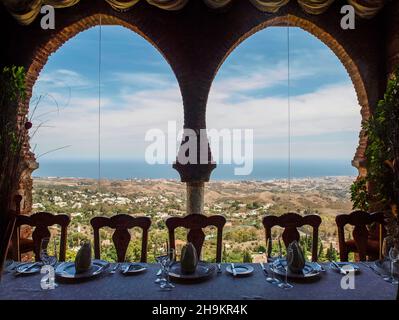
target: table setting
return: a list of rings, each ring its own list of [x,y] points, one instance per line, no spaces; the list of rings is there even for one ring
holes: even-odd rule
[[[103,299],[166,300],[184,300],[188,299],[207,300],[220,300],[229,299],[233,300],[324,299],[330,300],[343,299],[376,299],[380,300],[395,299],[398,286],[386,280],[390,273],[385,267],[390,265],[390,261],[368,262],[334,262],[321,263],[306,261],[301,248],[297,242],[291,242],[284,257],[281,250],[276,257],[265,257],[264,262],[256,263],[221,263],[207,262],[199,260],[194,246],[190,242],[182,248],[178,260],[175,250],[169,248],[156,258],[156,263],[139,263],[121,262],[111,263],[103,260],[91,259],[91,248],[89,243],[83,244],[76,256],[75,261],[59,262],[54,259],[54,253],[42,253],[44,260],[54,265],[56,285],[53,290],[43,290],[40,285],[43,276],[40,272],[44,262],[19,263],[7,261],[4,275],[0,285],[0,299],[20,299],[27,300],[46,299],[99,300]],[[356,286],[354,290],[342,290],[341,279],[353,271]],[[377,265],[382,265],[385,269],[378,269]]]

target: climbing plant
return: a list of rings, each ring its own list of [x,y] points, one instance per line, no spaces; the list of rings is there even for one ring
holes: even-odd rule
[[[16,182],[18,179],[18,174],[20,154],[23,140],[23,130],[27,129],[25,127],[26,123],[25,119],[19,119],[17,114],[19,103],[25,99],[25,73],[23,67],[12,66],[3,68],[0,75],[0,209],[7,210],[10,195],[14,190]]]
[[[365,153],[367,161],[367,174],[365,178],[358,179],[351,187],[352,200],[355,208],[363,209],[368,209],[370,201],[378,203],[386,210],[388,225],[387,226],[389,237],[399,245],[399,234],[397,209],[399,204],[399,66],[393,73],[388,82],[386,91],[382,100],[380,100],[373,114],[368,121],[362,124],[368,138],[368,145]]]

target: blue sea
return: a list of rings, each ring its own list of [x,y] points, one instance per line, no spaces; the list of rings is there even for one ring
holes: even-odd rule
[[[101,177],[109,179],[180,179],[177,171],[172,168],[172,165],[149,165],[143,161],[111,160],[101,161]],[[267,160],[255,161],[252,173],[248,175],[242,176],[234,174],[235,165],[218,165],[211,175],[211,179],[216,180],[259,180],[284,179],[288,177],[288,172],[287,159],[282,160]],[[291,178],[300,178],[334,176],[357,176],[357,170],[351,164],[349,160],[293,160],[291,163]],[[39,169],[33,172],[33,177],[64,177],[87,178],[98,178],[98,162],[88,160],[84,161],[68,160],[42,160],[39,164]]]

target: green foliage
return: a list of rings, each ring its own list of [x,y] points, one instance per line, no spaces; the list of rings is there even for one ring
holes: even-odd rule
[[[25,87],[25,72],[23,67],[12,66],[10,67],[4,67],[0,76],[0,83],[1,87],[0,96],[0,104],[2,108],[6,104],[11,104],[26,98]]]
[[[360,178],[353,182],[353,183],[350,190],[351,196],[351,200],[353,204],[353,209],[359,209],[364,211],[368,211],[369,207],[369,196],[367,190],[367,180],[364,178]]]
[[[17,113],[19,104],[26,98],[25,89],[25,73],[23,67],[4,67],[0,74],[0,165],[0,212],[6,212],[9,208],[12,195],[19,180],[19,176],[20,172],[19,168],[20,158],[19,156],[23,140],[23,135],[20,129],[24,130],[25,119],[18,118]],[[0,232],[2,231],[0,225]]]
[[[391,78],[388,82],[386,92],[383,99],[379,102],[373,114],[369,120],[363,123],[363,127],[368,138],[368,145],[365,153],[367,161],[367,175],[364,181],[359,181],[355,182],[351,189],[352,193],[352,199],[356,208],[368,208],[368,199],[365,188],[367,182],[372,183],[372,195],[374,200],[387,207],[393,204],[398,204],[399,190],[399,105],[399,67],[393,74]]]
[[[326,259],[329,261],[337,261],[338,259],[338,254],[337,250],[333,247],[332,243],[330,243],[330,247],[327,249],[326,254]]]
[[[242,262],[245,263],[252,263],[253,260],[252,259],[251,253],[247,250],[246,249],[243,253],[243,254]]]

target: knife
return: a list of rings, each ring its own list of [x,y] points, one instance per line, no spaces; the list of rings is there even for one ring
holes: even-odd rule
[[[235,269],[234,263],[231,263],[231,267],[233,274],[234,277],[235,275],[236,277],[237,273]]]
[[[269,275],[263,263],[261,262],[260,261],[260,265],[263,271],[266,275],[267,277]]]
[[[341,274],[342,274],[346,275],[347,273],[346,271],[339,266],[336,262],[332,261],[331,264],[339,270]]]
[[[364,262],[360,262],[361,264],[367,267],[373,271],[373,272],[381,277],[384,277],[384,275],[383,275],[371,265],[368,265],[368,264]]]

